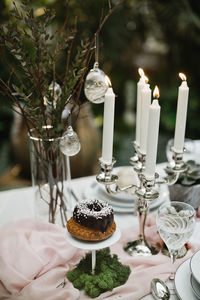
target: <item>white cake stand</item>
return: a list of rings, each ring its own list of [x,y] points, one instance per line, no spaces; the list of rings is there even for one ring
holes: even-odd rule
[[[121,235],[121,233],[118,226],[117,226],[115,231],[110,237],[105,240],[97,242],[92,242],[80,240],[75,238],[67,231],[66,233],[68,242],[75,247],[78,248],[86,250],[91,250],[92,254],[92,274],[94,274],[94,272],[96,264],[96,250],[102,249],[108,247],[109,247],[118,241]]]

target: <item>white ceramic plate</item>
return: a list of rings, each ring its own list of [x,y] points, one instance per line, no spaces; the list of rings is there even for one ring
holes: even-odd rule
[[[191,286],[195,295],[196,295],[199,300],[200,298],[200,285],[195,279],[193,275],[191,273],[190,282]]]
[[[132,184],[139,185],[139,181],[137,173],[133,170],[133,167],[129,166],[123,166],[121,167],[113,168],[113,174],[119,175],[119,179],[118,181],[120,185],[120,182],[122,187],[127,186]],[[121,201],[123,198],[123,201],[130,202],[132,202],[136,197],[136,195],[135,194],[131,194],[129,190],[117,194],[109,195],[109,197],[114,199],[115,201],[117,200]],[[103,185],[99,184],[99,188],[102,192],[103,194],[108,195]],[[133,193],[134,191],[134,187],[133,189]]]
[[[191,259],[190,266],[192,274],[196,281],[200,284],[200,251],[197,251],[192,257]]]
[[[97,199],[106,201],[113,207],[114,211],[114,212],[121,213],[133,213],[136,200],[136,195],[134,199],[133,197],[131,203],[124,200],[124,192],[121,196],[120,201],[119,199],[115,199],[108,194],[104,192],[102,192],[102,190],[103,189],[99,188],[100,183],[92,182],[91,185],[86,188],[84,192],[84,197],[87,199],[96,197]],[[168,200],[169,199],[169,195],[168,188],[164,185],[160,187],[160,195],[157,199],[152,201],[149,206],[150,210],[154,209],[161,205],[163,202]]]
[[[97,250],[105,248],[110,246],[118,241],[121,235],[121,233],[119,227],[120,226],[117,226],[115,232],[107,239],[102,241],[96,242],[82,241],[73,237],[68,231],[66,231],[67,239],[69,243],[75,247],[80,249],[91,250]]]
[[[112,205],[118,206],[121,207],[129,207],[127,208],[133,207],[133,203],[135,202],[136,198],[136,196],[132,197],[132,202],[124,200],[123,195],[121,195],[121,198],[115,199],[110,195],[105,192],[103,192],[101,187],[100,187],[99,183],[93,182],[93,184],[92,184],[85,190],[84,195],[85,197],[89,195],[94,196],[95,195],[104,199],[109,199],[109,203]],[[119,198],[119,195],[118,196]]]
[[[196,296],[193,292],[190,282],[191,271],[190,270],[190,259],[188,259],[180,265],[177,270],[175,275],[175,279],[174,282],[177,295],[181,300],[194,300],[198,299]]]
[[[114,212],[119,213],[133,213],[134,211],[134,204],[135,200],[132,200],[132,203],[128,203],[123,201],[123,199],[122,198],[120,203],[120,201],[116,201],[112,198],[110,198],[108,194],[101,192],[103,191],[99,188],[99,184],[95,182],[95,183],[93,182],[89,187],[88,186],[84,192],[84,195],[83,195],[85,199],[91,198],[95,198],[108,202],[113,208]]]

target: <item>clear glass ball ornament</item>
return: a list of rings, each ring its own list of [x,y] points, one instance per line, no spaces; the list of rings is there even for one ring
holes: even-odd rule
[[[71,114],[71,110],[73,105],[71,103],[67,103],[66,106],[65,106],[63,111],[62,112],[61,118],[64,122],[65,119],[66,121],[67,119]]]
[[[104,102],[104,97],[107,91],[109,86],[109,82],[106,75],[105,74],[102,70],[97,67],[99,66],[98,62],[95,62],[93,69],[90,70],[86,77],[84,88],[85,95],[86,97],[90,102],[98,104]]]
[[[65,131],[60,141],[60,149],[63,154],[67,156],[73,156],[77,154],[80,150],[81,149],[81,145],[77,134],[73,129],[72,126],[69,126],[67,129],[66,133]]]

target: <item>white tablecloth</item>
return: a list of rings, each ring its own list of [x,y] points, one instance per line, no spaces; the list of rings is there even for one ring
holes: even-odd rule
[[[13,189],[0,192],[0,227],[10,221],[16,221],[25,218],[35,218],[35,206],[34,202],[35,192],[32,187],[24,187],[26,188]],[[84,196],[84,191],[94,183],[96,182],[95,176],[90,176],[86,177],[83,177],[71,180],[71,185],[74,192],[78,198],[82,199]],[[137,223],[137,217],[133,215],[132,211],[131,213],[125,215],[124,213],[120,214],[115,213],[116,222],[119,224],[120,228],[126,228],[132,226]],[[157,166],[157,170],[161,176],[164,174],[163,167],[164,169],[165,164],[160,164]],[[72,208],[76,203],[72,196],[71,200],[72,204]]]

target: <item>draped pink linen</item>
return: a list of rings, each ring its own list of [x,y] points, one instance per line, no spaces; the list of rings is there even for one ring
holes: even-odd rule
[[[11,223],[0,229],[0,300],[8,299],[15,300],[81,300],[90,299],[87,295],[74,288],[72,284],[66,279],[66,284],[63,289],[61,286],[57,287],[63,280],[67,271],[75,267],[75,266],[84,255],[85,251],[75,248],[69,244],[66,238],[66,230],[56,225],[45,223],[31,219],[27,219]],[[129,241],[137,238],[138,228],[128,228],[122,232],[122,236],[120,240],[111,247],[111,252],[118,254],[120,261],[125,264],[130,266],[132,271],[126,284],[116,288],[112,291],[101,294],[97,299],[130,300],[138,300],[150,292],[150,282],[152,278],[158,277],[166,281],[171,271],[171,263],[169,257],[165,256],[160,253],[154,256],[148,257],[131,257],[123,250],[123,246]],[[148,240],[155,244],[160,244],[162,243],[156,231],[155,217],[149,215],[146,224],[146,233]],[[176,267],[200,248],[198,244],[196,245],[188,245],[189,250],[186,256],[182,259],[178,259],[176,263]]]

